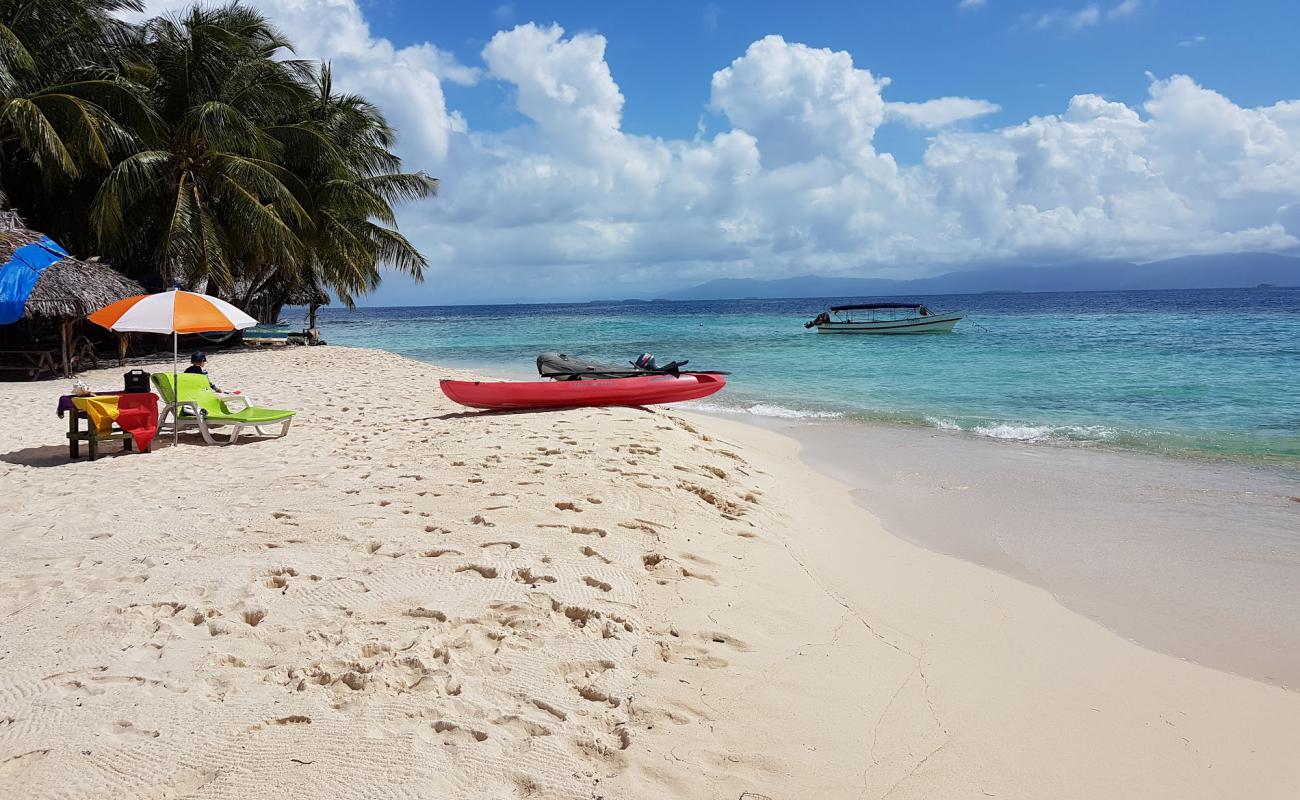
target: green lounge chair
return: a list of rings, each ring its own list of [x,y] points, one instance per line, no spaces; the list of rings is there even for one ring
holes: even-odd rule
[[[170,415],[172,428],[178,431],[185,427],[196,427],[208,444],[217,444],[210,429],[229,425],[232,429],[226,444],[237,440],[244,428],[253,427],[259,435],[270,435],[261,428],[278,423],[283,426],[278,436],[287,435],[295,412],[254,407],[248,399],[241,395],[221,395],[213,391],[206,375],[189,373],[179,374],[179,402],[173,388],[173,375],[169,373],[155,373],[150,377],[165,404],[159,423],[160,434]],[[235,410],[229,406],[234,401],[242,402],[242,408]]]

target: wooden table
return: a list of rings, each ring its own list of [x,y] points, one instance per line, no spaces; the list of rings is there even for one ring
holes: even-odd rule
[[[47,375],[52,376],[57,375],[59,371],[57,359],[60,355],[60,350],[5,350],[0,352],[0,371],[17,371],[26,373],[29,380],[37,380]]]
[[[60,417],[67,413],[69,421],[67,437],[69,441],[69,455],[71,459],[78,459],[80,442],[86,441],[89,461],[93,461],[99,456],[99,442],[122,440],[124,451],[131,451],[134,447],[134,439],[130,433],[120,430],[105,434],[101,434],[85,413],[73,403],[71,394],[60,397],[57,412]],[[96,392],[94,396],[115,395],[119,396],[131,394],[123,391]],[[83,419],[86,423],[84,430],[80,424]]]

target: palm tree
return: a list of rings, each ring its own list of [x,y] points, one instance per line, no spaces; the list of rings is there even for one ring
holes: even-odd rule
[[[246,303],[269,285],[278,293],[263,313],[274,319],[286,298],[303,290],[331,292],[351,308],[357,296],[373,291],[381,281],[380,266],[392,268],[421,280],[427,261],[397,229],[393,207],[397,202],[429,198],[437,193],[438,181],[422,172],[400,173],[401,160],[390,151],[397,136],[377,107],[357,95],[334,93],[331,66],[323,64],[311,77],[311,97],[296,110],[293,124],[277,126],[270,131],[286,145],[284,164],[297,178],[308,219],[300,233],[305,257],[293,273],[269,270],[247,285]],[[305,140],[317,141],[314,147],[302,146]]]
[[[73,190],[72,184],[89,170],[105,170],[132,146],[134,137],[121,122],[128,121],[134,129],[148,135],[152,125],[151,115],[132,88],[114,69],[131,29],[115,16],[119,11],[140,9],[140,0],[0,0],[0,206],[12,200],[41,218],[50,210],[63,221],[70,219],[50,197]],[[86,229],[83,221],[73,228]],[[58,232],[62,225],[48,226]]]
[[[161,123],[156,145],[125,158],[110,171],[93,202],[93,223],[105,247],[151,264],[163,279],[230,293],[245,265],[270,264],[292,276],[305,256],[297,231],[308,221],[294,177],[278,163],[284,149],[275,121],[304,102],[307,95],[300,77],[306,68],[301,62],[274,59],[275,52],[292,46],[264,17],[250,9],[233,4],[215,8],[193,7],[181,18],[153,18],[137,30],[137,47],[147,60],[134,68]],[[316,152],[330,157],[322,142]]]
[[[332,69],[324,64],[314,80],[312,101],[304,108],[306,125],[318,129],[333,145],[339,156],[338,169],[324,170],[320,161],[303,177],[312,191],[309,268],[318,283],[331,290],[350,307],[355,296],[372,290],[380,284],[379,266],[387,266],[421,280],[427,261],[396,228],[394,203],[431,198],[437,193],[438,181],[422,172],[402,173],[400,159],[391,152],[397,135],[377,107],[355,94],[335,94],[332,87]]]
[[[100,252],[144,281],[187,284],[254,306],[273,318],[287,300],[331,292],[347,305],[379,284],[384,266],[422,279],[426,259],[397,231],[393,208],[398,202],[434,196],[438,181],[420,172],[405,173],[393,151],[396,135],[378,109],[360,96],[335,92],[330,67],[283,57],[292,45],[264,16],[235,2],[217,7],[194,6],[182,14],[129,26],[114,15],[140,6],[140,0],[0,0],[0,196],[7,181],[24,211],[66,241]]]

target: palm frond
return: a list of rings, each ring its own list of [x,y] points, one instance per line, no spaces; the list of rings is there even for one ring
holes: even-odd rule
[[[92,223],[100,240],[108,245],[119,244],[125,240],[128,234],[125,218],[128,211],[140,204],[167,194],[173,187],[172,177],[175,164],[171,152],[154,150],[135,154],[124,160],[113,169],[101,185],[92,204]],[[178,182],[183,183],[185,178],[182,174]]]
[[[44,171],[58,172],[62,177],[73,178],[79,176],[79,170],[71,152],[38,105],[28,98],[13,98],[0,105],[0,128],[8,137],[12,137],[27,155]]]
[[[224,179],[236,182],[252,194],[264,198],[275,206],[286,220],[295,225],[303,223],[307,219],[307,214],[292,192],[282,183],[273,170],[266,167],[268,163],[232,154],[218,154],[212,158],[214,173]]]
[[[359,179],[357,183],[366,190],[374,193],[390,203],[427,199],[436,196],[439,186],[439,180],[421,172],[414,173],[396,173],[376,175]]]
[[[428,265],[427,261],[414,245],[397,231],[365,221],[358,224],[363,232],[375,245],[378,262],[408,275],[418,282],[423,282],[423,271]]]
[[[177,135],[183,139],[202,144],[206,149],[232,152],[263,157],[273,157],[280,151],[280,145],[249,120],[240,110],[223,102],[207,101],[193,107],[186,113],[177,129]]]

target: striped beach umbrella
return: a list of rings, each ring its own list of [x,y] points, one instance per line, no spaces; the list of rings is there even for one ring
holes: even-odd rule
[[[257,325],[256,320],[228,302],[207,295],[174,289],[161,293],[128,297],[89,315],[88,320],[116,332],[143,332],[163,334],[171,333],[173,337],[173,387],[178,387],[178,335],[184,333],[202,333],[243,329]],[[178,426],[173,423],[174,441]],[[179,413],[179,407],[173,413]]]
[[[172,334],[230,331],[256,325],[256,320],[226,301],[206,295],[173,289],[162,293],[127,297],[88,316],[92,322],[115,331]]]

